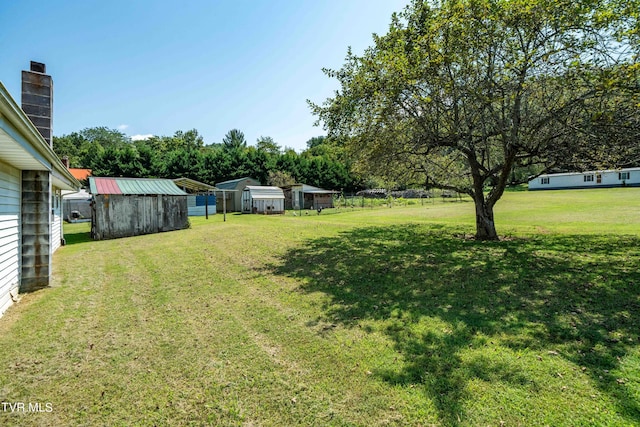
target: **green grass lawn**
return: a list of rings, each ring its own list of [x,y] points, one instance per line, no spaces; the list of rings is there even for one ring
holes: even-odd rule
[[[192,229],[102,242],[89,241],[87,224],[66,225],[67,244],[54,255],[54,282],[51,288],[26,295],[0,319],[0,397],[3,402],[41,403],[44,413],[0,411],[0,425],[110,425],[375,426],[379,425],[542,426],[631,426],[640,424],[640,189],[506,193],[495,209],[498,232],[506,237],[502,242],[478,242],[462,237],[474,233],[473,203],[449,200],[389,208],[327,210],[320,215],[286,216],[237,215],[192,218]]]

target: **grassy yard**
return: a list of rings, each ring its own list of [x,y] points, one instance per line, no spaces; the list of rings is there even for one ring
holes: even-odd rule
[[[53,287],[25,296],[0,319],[0,399],[4,402],[41,403],[43,412],[0,411],[0,425],[113,425],[376,426],[380,425],[423,426],[628,426],[640,424],[640,189],[507,193],[497,207],[497,230],[507,238],[500,242],[477,242],[463,237],[474,232],[473,204],[469,201],[438,200],[420,205],[374,209],[344,209],[299,216],[232,215],[193,219],[189,230],[100,242],[88,241],[86,223],[67,226],[67,245],[55,253]]]

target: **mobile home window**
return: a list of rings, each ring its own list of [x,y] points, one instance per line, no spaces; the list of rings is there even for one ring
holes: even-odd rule
[[[541,184],[549,184],[549,182],[550,178],[548,177],[544,177],[542,178],[541,179]]]
[[[620,172],[619,175],[619,180],[629,180],[630,178],[630,172]]]
[[[593,182],[594,180],[594,176],[592,175],[585,175],[584,178],[584,182]]]

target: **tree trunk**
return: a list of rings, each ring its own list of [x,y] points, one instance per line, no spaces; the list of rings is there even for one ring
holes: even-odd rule
[[[493,210],[493,206],[488,204],[485,200],[482,194],[478,195],[474,199],[476,211],[476,233],[475,238],[479,240],[498,240],[499,238],[495,227]]]

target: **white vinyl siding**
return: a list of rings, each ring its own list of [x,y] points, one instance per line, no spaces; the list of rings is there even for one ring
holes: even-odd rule
[[[51,235],[51,253],[53,253],[61,246],[62,232],[62,205],[60,191],[61,190],[53,188],[52,191],[52,213],[53,211],[52,219],[51,228],[52,226]]]
[[[545,175],[530,180],[528,185],[530,190],[597,188],[621,187],[623,186],[636,187],[640,187],[640,168],[627,168],[629,169],[617,170],[589,171],[585,172],[564,173]]]
[[[20,189],[21,175],[19,170],[0,162],[0,316],[13,303],[11,293],[16,294],[19,286],[20,258],[20,212],[21,200]]]

